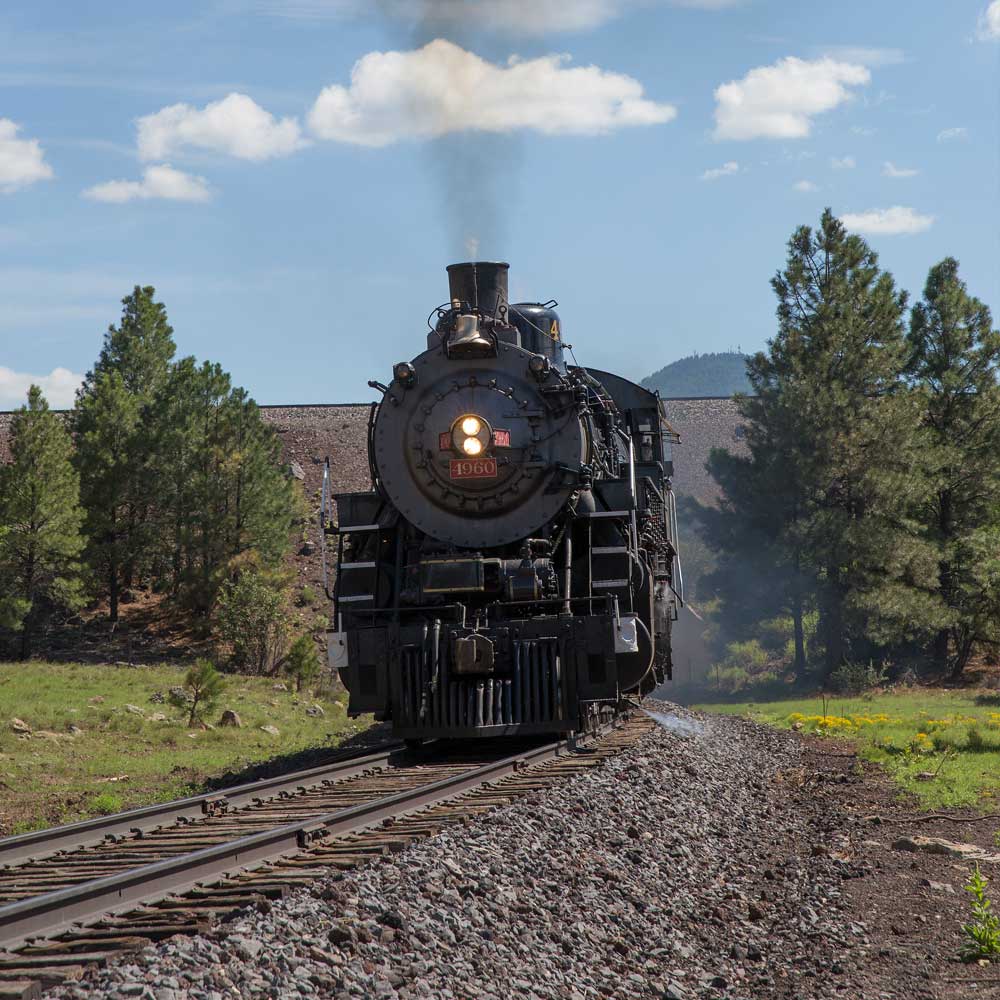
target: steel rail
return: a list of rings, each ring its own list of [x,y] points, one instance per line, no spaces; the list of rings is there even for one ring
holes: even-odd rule
[[[197,795],[70,824],[0,839],[0,872],[25,862],[43,859],[66,851],[96,845],[110,837],[144,832],[156,827],[199,818],[218,812],[253,804],[255,799],[270,799],[331,780],[344,780],[370,769],[385,766],[393,756],[405,753],[402,742],[393,741],[374,752],[367,748],[315,767]]]
[[[195,887],[198,883],[272,860],[308,847],[313,842],[332,835],[344,835],[370,828],[389,818],[398,818],[513,774],[519,770],[585,747],[569,738],[526,751],[409,790],[378,798],[373,801],[275,828],[186,854],[26,899],[0,907],[0,948],[10,951],[34,937],[49,936],[86,920],[131,909],[141,903],[151,903]]]

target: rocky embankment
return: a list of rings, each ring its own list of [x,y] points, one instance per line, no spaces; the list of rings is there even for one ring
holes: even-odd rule
[[[875,940],[871,923],[885,895],[877,880],[899,875],[864,854],[878,848],[880,857],[903,857],[872,837],[868,822],[844,806],[861,782],[847,753],[816,752],[796,737],[733,718],[701,717],[664,704],[660,726],[636,747],[596,769],[358,871],[335,876],[272,905],[242,913],[210,937],[172,939],[51,994],[62,998],[145,997],[154,1000],[227,1000],[238,997],[429,998],[666,998],[822,998],[908,1000],[968,996],[941,985],[927,950],[953,955],[953,932],[927,926],[933,945],[918,939],[911,953],[898,937],[890,947]],[[900,871],[917,866],[907,854]]]

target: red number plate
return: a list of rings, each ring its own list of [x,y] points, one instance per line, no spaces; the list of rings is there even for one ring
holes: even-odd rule
[[[451,459],[450,464],[450,478],[454,480],[459,479],[497,478],[497,461],[491,457],[485,459]]]
[[[510,448],[510,430],[495,429],[493,433],[494,443],[495,447]]]

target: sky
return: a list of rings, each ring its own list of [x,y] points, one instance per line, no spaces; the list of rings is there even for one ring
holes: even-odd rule
[[[371,399],[368,379],[388,380],[392,364],[424,349],[427,315],[447,298],[446,264],[469,259],[509,260],[512,301],[558,299],[563,331],[581,363],[638,379],[691,352],[761,349],[776,328],[770,283],[796,226],[816,223],[826,205],[868,241],[914,300],[934,262],[955,255],[971,292],[1000,311],[1000,0],[806,3],[783,0],[208,0],[137,4],[123,0],[7,0],[0,10],[0,410],[21,404],[30,382],[40,383],[54,406],[67,406],[133,285],[154,285],[174,328],[179,354],[220,362],[261,404],[353,402]]]

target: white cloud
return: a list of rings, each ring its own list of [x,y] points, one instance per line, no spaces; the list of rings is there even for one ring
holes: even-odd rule
[[[52,178],[54,173],[50,165],[45,162],[44,153],[37,139],[18,139],[19,125],[7,118],[0,118],[0,193],[10,193],[39,181]]]
[[[917,213],[912,207],[894,206],[886,209],[874,209],[857,213],[845,213],[840,218],[845,227],[858,232],[874,235],[911,235],[925,231],[930,228],[934,221],[934,216]]]
[[[856,159],[852,156],[845,156],[841,158],[831,158],[830,162],[831,168],[836,170],[849,169],[854,169],[856,166]]]
[[[827,58],[809,61],[787,56],[774,64],[753,69],[744,77],[719,86],[716,92],[715,139],[747,140],[761,137],[785,139],[803,138],[809,135],[813,116],[833,109],[851,99],[849,87],[869,84],[871,77],[869,70],[861,65],[837,61]]]
[[[583,31],[599,27],[622,16],[629,10],[643,5],[649,0],[478,0],[474,3],[469,0],[380,0],[377,7],[381,13],[414,27],[418,25],[444,31],[466,28],[516,35],[542,35],[553,32]],[[371,11],[371,0],[258,0],[257,9],[261,13],[303,21],[319,21],[369,15]],[[742,0],[667,0],[673,6],[714,10],[735,6]]]
[[[699,178],[703,181],[712,181],[726,176],[730,176],[739,172],[739,164],[735,161],[729,161],[719,167],[707,169]]]
[[[76,391],[84,377],[60,366],[47,375],[34,375],[16,372],[0,365],[0,410],[15,409],[25,403],[28,391],[32,383],[39,386],[50,406],[55,409],[67,409],[73,405]]]
[[[968,129],[965,127],[950,127],[939,132],[936,138],[938,142],[946,142],[966,139],[968,136]]]
[[[905,56],[902,50],[895,48],[867,47],[856,46],[833,46],[824,50],[822,55],[844,62],[872,67],[879,67],[902,64],[905,60]]]
[[[853,134],[864,137],[869,137],[877,133],[877,129],[873,127],[852,126],[851,131]]]
[[[891,161],[886,161],[883,166],[882,175],[894,179],[899,179],[910,178],[918,175],[919,171],[914,168],[897,167]]]
[[[141,117],[137,122],[139,157],[144,160],[163,159],[187,148],[211,151],[249,160],[261,160],[289,155],[305,145],[297,118],[277,119],[245,94],[232,93],[223,99],[209,104],[200,109],[181,103],[166,107],[155,113]]]
[[[798,192],[805,193],[813,192],[819,190],[816,184],[808,180],[803,179],[798,181],[793,185],[793,189]]]
[[[83,196],[92,200],[111,203],[123,203],[139,199],[157,199],[192,202],[203,202],[210,199],[211,193],[205,178],[179,171],[168,164],[150,166],[145,169],[141,181],[115,180],[99,184],[85,190]]]
[[[322,90],[308,116],[309,126],[319,138],[375,147],[406,139],[432,138],[459,131],[510,132],[521,128],[549,134],[597,134],[621,127],[665,123],[677,116],[675,107],[645,99],[642,85],[633,78],[594,67],[567,67],[568,56],[551,55],[525,61],[512,56],[505,66],[493,64],[449,41],[437,39],[414,51],[371,52],[360,59],[352,69],[350,86],[332,85]]]
[[[994,41],[1000,39],[1000,0],[993,0],[980,16],[978,24],[978,37],[984,41]]]

